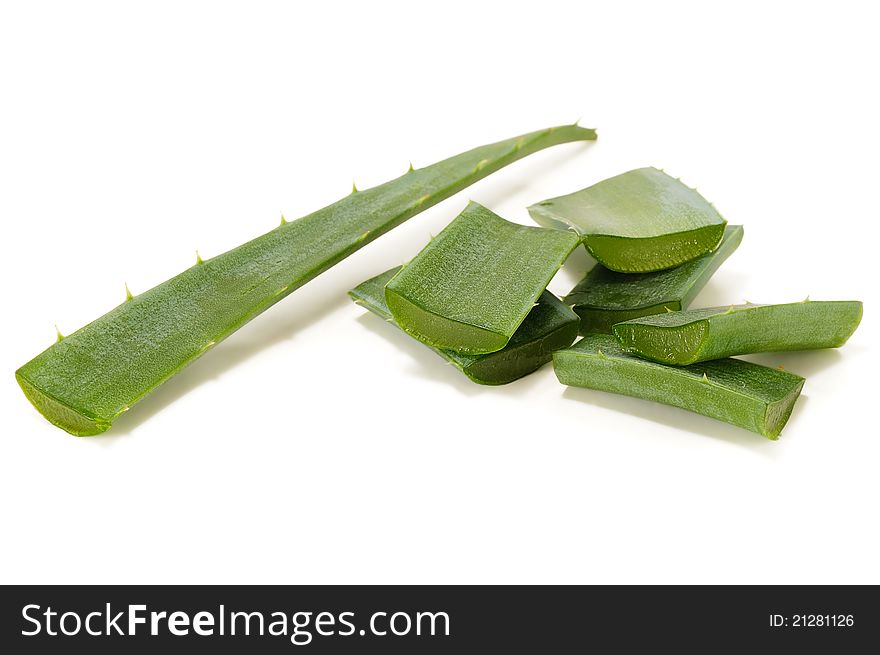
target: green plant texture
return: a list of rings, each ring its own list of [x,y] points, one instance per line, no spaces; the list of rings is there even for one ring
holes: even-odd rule
[[[671,269],[649,273],[617,273],[597,263],[563,300],[571,305],[581,320],[581,333],[610,333],[612,326],[616,323],[649,315],[686,309],[722,263],[737,249],[743,238],[743,227],[738,225],[727,225],[721,243],[715,251]]]
[[[557,351],[553,356],[554,369],[561,384],[621,394],[674,406],[747,429],[776,440],[787,422],[804,383],[804,378],[784,371],[732,358],[678,367],[659,364],[625,353],[612,335],[589,334],[570,348]]]
[[[646,316],[614,325],[613,331],[624,350],[656,362],[674,365],[684,365],[742,354],[772,351],[785,351],[835,348],[843,346],[859,325],[862,315],[862,303],[857,301],[805,301],[797,303],[770,305],[756,305],[752,304],[691,310]]]
[[[387,305],[398,326],[416,339],[430,346],[470,354],[483,354],[503,349],[529,313],[552,278],[580,241],[574,232],[524,226],[508,222],[477,203],[471,202],[463,211],[387,284],[385,291]]]
[[[599,263],[614,271],[625,273],[643,273],[672,268],[714,250],[720,242],[726,222],[709,202],[695,190],[655,168],[642,168],[623,173],[571,194],[543,201],[529,207],[530,214],[538,224],[558,228],[572,228],[580,234],[587,250]]]
[[[446,349],[432,349],[478,384],[491,385],[506,384],[531,373],[550,361],[554,351],[571,345],[578,333],[578,317],[571,309],[548,291],[544,291],[535,305],[504,348],[494,353],[471,355]],[[385,301],[385,286],[402,267],[397,267],[364,282],[348,292],[354,301],[388,322],[396,325]]]
[[[595,131],[572,125],[550,128],[474,149],[423,168],[410,170],[402,176],[377,187],[357,191],[339,201],[295,221],[286,222],[270,232],[216,257],[204,260],[154,288],[129,299],[111,311],[53,345],[17,370],[16,377],[27,398],[51,423],[75,435],[92,435],[106,431],[117,417],[130,409],[151,391],[272,305],[376,238],[420,212],[507,165],[552,145],[595,139]]]

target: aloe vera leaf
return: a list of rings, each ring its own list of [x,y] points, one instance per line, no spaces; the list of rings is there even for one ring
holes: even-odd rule
[[[736,355],[770,351],[783,351],[834,348],[843,346],[859,325],[862,315],[862,303],[858,301],[805,301],[799,303],[768,305],[751,304],[691,310],[648,316],[616,324],[612,330],[624,350],[656,362],[674,365],[684,365]]]
[[[642,273],[672,268],[714,250],[720,242],[726,222],[709,202],[695,190],[655,168],[642,168],[623,173],[571,194],[542,201],[528,208],[535,222],[548,227],[572,228],[580,234],[589,253],[600,263],[611,270],[626,273]]]
[[[557,351],[553,354],[554,371],[562,384],[616,393],[675,406],[756,432],[770,439],[776,440],[789,418],[805,381],[802,377],[781,370],[731,358],[679,367],[668,366],[645,360],[625,352],[612,335],[589,334],[570,348]]]
[[[395,226],[480,179],[532,153],[557,144],[595,138],[595,131],[574,125],[546,129],[477,148],[423,168],[411,170],[395,180],[356,193],[300,219],[287,222],[272,231],[216,257],[202,261],[173,278],[133,298],[47,349],[17,371],[15,376],[29,400],[49,421],[75,435],[91,435],[105,431],[118,416],[207,350],[296,289]]]
[[[471,355],[446,349],[432,348],[438,354],[459,369],[474,382],[486,385],[499,385],[509,383],[534,371],[551,360],[553,351],[570,346],[578,334],[578,317],[570,308],[548,291],[544,291],[535,305],[504,348],[492,353]],[[385,320],[396,325],[385,301],[385,286],[403,267],[396,267],[362,283],[348,292],[354,301]]]
[[[505,347],[550,281],[580,240],[574,233],[510,223],[479,204],[471,202],[463,211],[387,284],[385,290],[387,306],[399,327],[415,338],[430,346],[472,354],[495,352]]]
[[[738,248],[743,236],[743,227],[738,225],[727,225],[720,245],[712,252],[674,268],[656,272],[627,274],[613,271],[597,263],[563,300],[571,305],[581,320],[581,333],[610,333],[612,326],[616,323],[649,315],[686,309],[722,263]]]

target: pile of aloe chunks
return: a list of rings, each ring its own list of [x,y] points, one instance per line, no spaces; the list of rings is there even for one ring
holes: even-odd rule
[[[863,309],[860,301],[808,301],[776,305],[750,304],[691,310],[687,308],[715,271],[741,244],[743,227],[729,225],[699,193],[656,168],[628,171],[577,192],[533,204],[528,211],[541,228],[510,223],[473,201],[410,262],[365,281],[349,292],[354,300],[428,346],[478,384],[500,385],[522,378],[551,360],[561,383],[644,398],[690,410],[776,439],[788,420],[805,380],[790,372],[733,358],[748,353],[841,347],[859,325]],[[367,243],[421,211],[508,164],[541,149],[566,142],[595,139],[595,130],[569,125],[538,131],[475,149],[359,192],[295,221],[284,221],[274,230],[235,249],[197,263],[179,275],[139,295],[127,294],[123,304],[50,347],[18,370],[15,376],[29,400],[49,421],[75,435],[100,434],[142,397],[258,314]],[[562,301],[546,288],[573,250],[582,244],[597,263]]]

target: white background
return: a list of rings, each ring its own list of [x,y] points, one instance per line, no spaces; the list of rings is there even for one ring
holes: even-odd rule
[[[487,2],[399,3],[4,3],[0,17],[0,216],[3,232],[2,437],[0,441],[1,582],[190,583],[472,582],[880,583],[878,527],[877,330],[878,40],[870,3],[625,3]],[[479,388],[429,351],[348,301],[345,292],[360,281],[410,258],[472,198],[513,221],[529,222],[525,206],[646,164],[658,166],[694,185],[732,222],[746,225],[744,242],[693,305],[858,298],[867,305],[863,325],[843,350],[754,357],[808,377],[805,392],[779,442],[673,408],[559,385],[550,367],[504,388]],[[25,402],[12,371],[53,342],[55,322],[67,334],[123,301],[125,281],[137,294],[193,264],[196,249],[210,257],[316,208],[347,194],[353,177],[364,188],[467,148],[579,118],[600,130],[598,143],[560,146],[505,169],[381,238],[262,315],[134,408],[105,436],[77,439],[49,425]],[[550,286],[565,293],[590,264],[578,253]]]

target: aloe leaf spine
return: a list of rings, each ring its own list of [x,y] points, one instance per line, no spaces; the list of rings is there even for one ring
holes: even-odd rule
[[[410,170],[400,177],[373,188],[361,190],[298,220],[284,222],[272,231],[216,257],[203,260],[169,280],[129,300],[55,344],[18,369],[15,376],[28,399],[51,423],[75,435],[93,435],[107,430],[115,419],[169,378],[265,310],[313,278],[404,221],[505,166],[545,148],[568,142],[596,139],[594,130],[572,125],[546,129],[470,150],[426,167]]]

